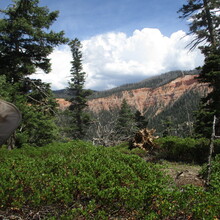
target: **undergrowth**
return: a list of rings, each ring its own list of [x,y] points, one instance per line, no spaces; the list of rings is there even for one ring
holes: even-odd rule
[[[105,219],[114,218],[137,219],[177,219],[177,217],[183,217],[190,219],[214,219],[220,217],[219,190],[219,186],[217,186],[210,191],[206,191],[202,188],[190,186],[183,187],[183,189],[177,189],[165,175],[161,171],[160,165],[148,163],[138,156],[122,153],[114,148],[97,147],[85,142],[79,141],[75,141],[67,143],[57,143],[41,148],[26,147],[10,151],[4,149],[0,149],[0,209],[1,213],[7,212],[15,209],[18,215],[22,215],[24,209],[35,210],[40,210],[46,207],[55,207],[56,211],[47,214],[44,219]]]

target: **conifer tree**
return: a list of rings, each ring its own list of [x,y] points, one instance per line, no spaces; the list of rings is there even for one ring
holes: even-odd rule
[[[132,113],[131,109],[126,100],[127,99],[123,99],[121,106],[121,109],[120,109],[118,118],[116,127],[116,131],[119,136],[121,136],[121,140],[129,138],[137,129],[136,125],[135,120],[134,114]]]
[[[146,118],[144,118],[146,117],[142,115],[140,111],[137,110],[135,113],[135,118],[136,126],[140,129],[146,128],[148,124],[148,122]]]
[[[189,34],[194,34],[195,38],[194,39],[191,43],[191,48],[194,48],[199,45],[200,46],[202,42],[206,43],[206,47],[199,47],[202,49],[203,53],[209,52],[205,50],[208,48],[215,48],[219,45],[220,37],[219,30],[220,32],[220,21],[219,12],[220,4],[219,0],[187,0],[187,4],[184,4],[180,10],[178,12],[182,14],[179,18],[190,18],[191,22],[189,24],[189,30],[190,30]]]
[[[39,0],[16,0],[14,3],[9,5],[6,10],[1,10],[2,18],[0,21],[0,75],[5,77],[6,88],[8,93],[7,100],[12,102],[21,110],[23,118],[22,123],[17,136],[21,143],[33,143],[36,145],[41,145],[50,142],[55,136],[55,125],[53,121],[55,108],[55,101],[52,97],[50,86],[44,83],[40,80],[35,80],[28,78],[31,74],[35,73],[38,68],[49,74],[50,68],[50,62],[48,55],[52,52],[54,47],[67,42],[63,31],[57,33],[49,30],[52,24],[58,18],[58,11],[50,12],[47,7],[39,7]],[[2,88],[0,88],[0,97],[3,93]]]
[[[184,5],[179,11],[182,15],[181,18],[186,18],[190,17],[192,21],[189,26],[190,26],[190,33],[194,34],[196,37],[192,42],[192,48],[199,45],[201,50],[205,57],[205,63],[198,78],[199,78],[200,82],[204,82],[208,84],[212,91],[206,97],[201,100],[200,108],[196,116],[196,121],[195,130],[197,134],[207,137],[211,137],[212,127],[212,123],[214,115],[220,118],[220,92],[219,88],[220,82],[220,18],[219,14],[220,2],[219,0],[187,0],[188,4]],[[201,47],[199,44],[202,42],[207,43]]]
[[[17,0],[14,4],[9,6],[6,10],[0,10],[3,15],[3,19],[0,20],[0,73],[7,76],[7,81],[11,83],[17,82],[21,79],[36,72],[36,68],[42,69],[46,73],[50,72],[50,64],[48,56],[53,50],[54,47],[63,43],[67,42],[63,31],[57,33],[52,31],[47,31],[58,16],[58,11],[50,12],[47,7],[38,7],[39,0]]]
[[[69,93],[72,97],[70,100],[71,104],[69,108],[71,112],[71,127],[72,137],[81,139],[85,136],[87,125],[88,127],[89,121],[89,115],[84,111],[87,106],[87,98],[91,93],[91,91],[89,90],[84,89],[85,77],[86,73],[84,72],[83,71],[82,58],[82,54],[81,50],[82,46],[80,41],[76,38],[70,42],[69,45],[71,49],[72,55],[73,60],[71,62],[72,66],[71,71],[71,78],[69,84],[69,88],[68,86]]]

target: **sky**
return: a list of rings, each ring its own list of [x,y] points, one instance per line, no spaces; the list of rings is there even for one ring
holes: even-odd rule
[[[40,5],[49,7],[50,11],[59,10],[60,14],[56,22],[52,25],[52,29],[57,32],[62,30],[65,32],[65,36],[71,39],[77,38],[82,42],[83,65],[86,76],[85,88],[96,90],[106,90],[124,84],[137,82],[152,76],[175,70],[191,70],[199,66],[203,65],[204,58],[199,49],[192,51],[185,47],[192,41],[193,36],[187,36],[188,28],[186,20],[179,19],[177,12],[187,0],[40,0]],[[63,89],[67,87],[71,76],[70,72],[72,56],[69,47],[65,44],[54,49],[54,52],[50,55],[52,67],[51,73],[46,74],[39,70],[31,77],[40,78],[45,82],[51,83],[52,90]],[[0,9],[3,9],[13,2],[11,0],[0,0]]]

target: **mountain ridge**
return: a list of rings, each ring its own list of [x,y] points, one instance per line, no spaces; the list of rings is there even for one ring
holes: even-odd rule
[[[170,71],[159,75],[152,76],[138,82],[126,84],[121,85],[111,89],[101,91],[97,91],[93,90],[93,94],[87,98],[92,99],[100,97],[105,97],[112,93],[120,92],[126,90],[131,90],[139,88],[147,88],[158,87],[163,85],[175,79],[184,75],[197,75],[199,74],[199,70],[194,69],[196,70],[183,71],[179,70],[174,71]],[[58,90],[53,91],[55,98],[68,98],[70,97],[68,93],[67,89],[62,89]]]
[[[202,93],[207,86],[199,83],[197,79],[196,80],[197,75],[185,75],[175,79],[170,82],[158,87],[154,88],[141,88],[130,90],[124,90],[119,93],[114,93],[106,97],[96,98],[90,99],[88,102],[88,108],[93,112],[97,113],[103,110],[110,111],[114,109],[119,109],[121,105],[122,100],[125,99],[129,105],[135,109],[140,111],[142,114],[146,114],[150,107],[159,108],[155,112],[154,116],[159,114],[163,109],[169,105],[171,105],[177,100],[186,92],[193,89]]]
[[[116,114],[114,117],[116,117],[124,98],[130,106],[133,112],[137,110],[141,112],[141,114],[145,116],[149,122],[148,127],[156,129],[160,135],[163,133],[167,123],[175,125],[175,131],[182,129],[182,133],[185,134],[187,129],[191,132],[195,119],[194,115],[198,109],[201,98],[208,94],[210,90],[207,84],[201,83],[197,80],[198,75],[198,71],[190,71],[189,73],[181,71],[171,72],[145,80],[145,85],[142,81],[136,84],[136,89],[130,89],[126,90],[126,85],[111,90],[100,92],[93,97],[95,98],[90,97],[88,101],[88,110],[97,116],[104,111],[107,112]],[[68,102],[63,99],[58,99],[59,105],[62,110],[69,106]],[[145,86],[150,84],[150,87]]]

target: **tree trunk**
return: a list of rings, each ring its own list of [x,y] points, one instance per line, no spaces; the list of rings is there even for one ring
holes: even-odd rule
[[[15,136],[16,132],[14,132],[10,137],[7,142],[7,146],[8,150],[12,150],[15,149],[15,138],[16,140]]]
[[[208,188],[210,184],[211,172],[211,168],[212,156],[214,149],[214,144],[215,134],[215,130],[216,116],[214,116],[213,125],[213,129],[210,141],[210,149],[208,159],[208,167],[207,176],[206,185]]]
[[[208,29],[210,36],[210,40],[211,44],[215,49],[216,45],[216,40],[215,31],[213,25],[213,21],[211,16],[210,9],[208,5],[208,1],[207,0],[203,0],[204,6],[205,11],[207,20]]]

